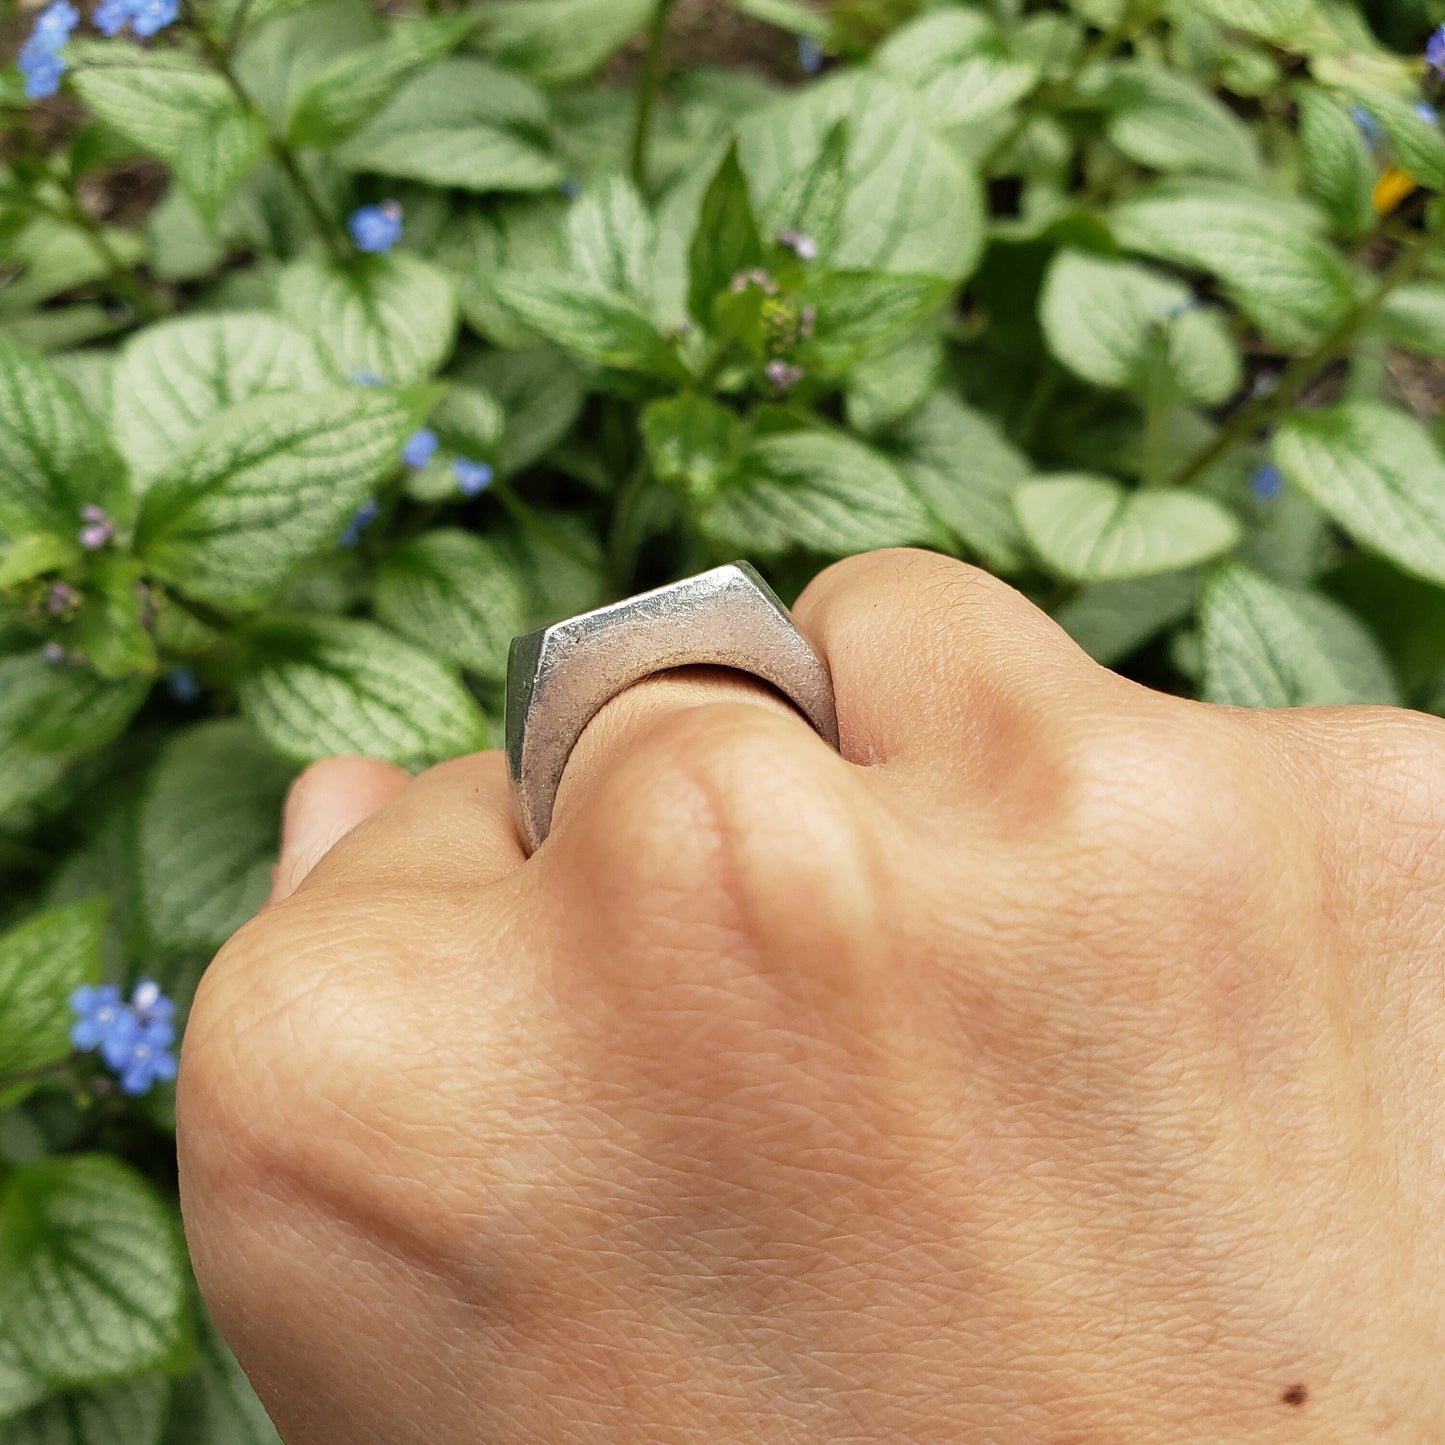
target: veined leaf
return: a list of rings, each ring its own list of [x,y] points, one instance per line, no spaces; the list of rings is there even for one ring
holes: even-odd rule
[[[637,188],[623,176],[612,174],[589,186],[569,210],[566,227],[573,272],[584,281],[628,297],[646,308],[650,301],[650,270],[656,231]]]
[[[1188,0],[1189,4],[1227,26],[1269,40],[1286,43],[1297,37],[1317,12],[1315,0]]]
[[[1299,136],[1305,181],[1310,193],[1326,211],[1338,233],[1351,238],[1362,234],[1375,223],[1372,195],[1377,169],[1355,121],[1346,107],[1318,87],[1306,87],[1299,92]]]
[[[1445,357],[1445,286],[1436,282],[1401,286],[1388,296],[1377,313],[1377,324],[1388,339],[1399,346],[1426,356]]]
[[[560,85],[586,78],[645,25],[652,12],[652,0],[504,0],[487,8],[487,46],[499,61],[546,85]]]
[[[652,401],[642,411],[640,426],[652,471],[659,481],[681,481],[700,496],[708,493],[733,464],[742,439],[742,424],[737,414],[705,397],[687,394]]]
[[[810,372],[826,376],[844,375],[868,354],[896,340],[946,301],[953,286],[945,279],[933,276],[911,276],[897,273],[829,271],[807,280],[798,288],[797,301],[814,309],[813,334],[796,347],[796,359]]]
[[[727,150],[705,193],[690,248],[688,305],[691,315],[706,326],[711,321],[713,299],[727,290],[735,275],[760,265],[763,258],[762,242],[735,145]]]
[[[203,1321],[198,1337],[200,1364],[196,1371],[176,1382],[171,1413],[164,1435],[164,1445],[250,1445],[281,1445],[280,1438],[237,1361],[209,1321]],[[128,1439],[115,1445],[132,1445]]]
[[[59,1395],[18,1418],[5,1421],[6,1445],[159,1445],[170,1394],[169,1382],[161,1375],[155,1374],[99,1388]]]
[[[1158,171],[1215,174],[1248,179],[1260,172],[1260,157],[1251,132],[1233,112],[1207,88],[1190,76],[1141,62],[1118,63],[1101,97],[1110,117],[1105,131],[1110,141],[1130,159]]]

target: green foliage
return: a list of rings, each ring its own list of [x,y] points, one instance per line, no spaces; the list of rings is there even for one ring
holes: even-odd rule
[[[204,963],[266,898],[281,799],[300,766],[333,753],[368,753],[414,769],[497,742],[509,641],[520,632],[741,555],[760,563],[786,598],[831,558],[882,546],[932,546],[1009,578],[1099,659],[1150,685],[1236,707],[1399,702],[1445,712],[1445,429],[1432,413],[1445,346],[1445,131],[1419,105],[1443,96],[1420,62],[1430,8],[1335,0],[732,1],[757,29],[746,74],[729,52],[671,73],[660,0],[467,0],[450,7],[348,0],[199,0],[151,41],[77,39],[65,49],[70,105],[43,116],[14,67],[0,68],[0,1040],[0,1437],[24,1445],[277,1445],[263,1409],[196,1302],[182,1253],[168,1148],[173,1092],[127,1098],[95,1055],[71,1049],[72,994],[82,983],[163,981],[183,1022]],[[165,168],[165,194],[142,218],[128,179],[147,160]],[[823,74],[802,75],[797,38],[819,48]]]

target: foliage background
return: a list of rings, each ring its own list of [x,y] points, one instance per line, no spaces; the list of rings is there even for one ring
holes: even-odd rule
[[[205,961],[265,896],[281,795],[301,764],[335,752],[366,752],[414,766],[496,742],[508,639],[526,629],[739,555],[761,564],[787,601],[828,558],[914,542],[981,562],[1046,606],[1098,658],[1160,688],[1248,707],[1372,701],[1445,709],[1445,263],[1440,250],[1445,138],[1430,108],[1445,81],[1423,58],[1442,0],[1042,0],[660,3],[656,0],[430,0],[421,8],[356,0],[190,0],[153,41],[72,35],[61,96],[31,104],[18,69],[0,71],[0,1367],[0,1437],[10,1445],[264,1442],[275,1435],[193,1294],[176,1212],[172,1088],[126,1098],[95,1057],[71,1050],[69,995],[82,981],[159,979],[184,1011]],[[405,218],[396,248],[362,255],[345,226],[357,207],[393,199]],[[426,425],[440,444],[425,466],[400,460],[407,438]],[[456,458],[491,469],[480,496],[461,490]],[[12,6],[4,22],[15,54],[35,16]]]

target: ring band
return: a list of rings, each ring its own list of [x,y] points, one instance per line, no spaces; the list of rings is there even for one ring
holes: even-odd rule
[[[567,760],[585,727],[606,702],[645,676],[686,665],[719,665],[756,675],[790,699],[831,747],[840,747],[835,702],[829,669],[794,625],[788,610],[750,564],[739,560],[514,638],[509,651],[506,687],[506,748],[517,824],[529,855],[549,833],[554,803]]]

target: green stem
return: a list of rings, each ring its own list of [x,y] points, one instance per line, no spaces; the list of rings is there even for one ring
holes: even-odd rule
[[[508,483],[494,480],[490,489],[508,513],[519,525],[544,541],[550,546],[585,567],[590,568],[595,565],[595,557],[589,553],[564,531],[547,520],[516,494]]]
[[[34,211],[81,230],[94,251],[106,266],[108,277],[115,291],[145,320],[155,320],[170,313],[171,307],[154,294],[137,273],[115,250],[100,223],[83,209],[73,195],[67,191],[64,205],[52,205],[36,197],[27,197],[21,203]],[[60,178],[52,176],[56,184],[63,186]]]
[[[656,99],[665,73],[665,43],[667,23],[676,0],[657,0],[650,24],[642,69],[638,83],[630,156],[630,168],[632,179],[639,190],[646,190],[651,129]]]
[[[1210,442],[1185,464],[1173,479],[1173,486],[1184,486],[1194,481],[1237,445],[1272,426],[1295,403],[1326,368],[1347,352],[1359,332],[1367,325],[1390,294],[1422,268],[1434,248],[1434,241],[1403,248],[1384,272],[1369,295],[1351,309],[1312,351],[1296,357],[1286,368],[1274,389],[1266,395],[1256,397],[1240,408]]]
[[[1159,486],[1167,479],[1165,472],[1168,438],[1167,422],[1176,399],[1168,364],[1168,342],[1161,333],[1149,348],[1147,362],[1149,370],[1145,388],[1145,432],[1142,462],[1142,482],[1145,487]]]
[[[74,1051],[61,1059],[27,1069],[0,1074],[0,1096],[16,1085],[34,1083],[53,1076],[61,1076],[69,1071],[78,1055]]]
[[[273,133],[264,114],[239,78],[225,50],[201,24],[193,22],[192,27],[208,57],[243,108],[265,125],[267,147],[272,157],[287,177],[308,215],[314,228],[334,260],[345,260],[351,253],[343,233],[311,186],[293,150],[284,138]]]
[[[644,458],[639,460],[618,491],[613,510],[607,543],[609,582],[614,592],[620,596],[627,595],[631,588],[643,536],[644,503],[652,480],[649,468]]]

